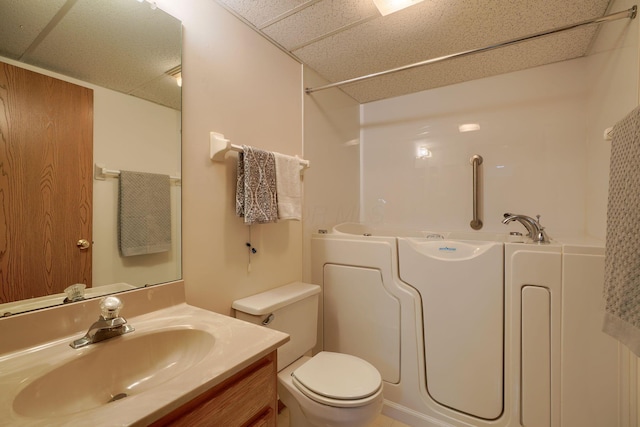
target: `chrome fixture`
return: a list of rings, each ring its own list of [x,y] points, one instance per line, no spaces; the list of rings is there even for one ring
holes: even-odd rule
[[[80,301],[85,299],[84,295],[86,286],[85,284],[78,283],[70,286],[64,289],[64,291],[67,295],[63,301],[63,303],[67,303]]]
[[[539,32],[514,39],[503,41],[484,47],[477,48],[434,58],[366,75],[324,85],[317,87],[309,87],[305,89],[305,93],[308,94],[332,88],[355,83],[370,79],[403,71],[436,63],[467,56],[473,54],[487,52],[492,50],[517,44],[557,33],[575,29],[585,26],[615,21],[621,19],[635,19],[637,12],[637,6],[635,5],[629,9],[611,14],[548,30]]]
[[[472,174],[473,176],[472,182],[473,188],[472,192],[473,216],[470,226],[473,230],[478,230],[483,227],[483,223],[479,217],[480,206],[479,195],[480,188],[479,165],[481,165],[483,161],[482,156],[476,154],[471,157],[470,160],[473,170]]]
[[[521,223],[527,230],[527,236],[531,238],[535,243],[548,243],[551,241],[545,231],[545,229],[540,223],[540,215],[535,216],[537,219],[524,215],[508,213],[505,213],[502,223],[507,224],[513,221],[517,221]]]
[[[131,332],[135,330],[132,326],[127,324],[127,319],[118,315],[124,304],[116,296],[110,296],[102,299],[100,303],[101,315],[97,321],[92,324],[85,335],[69,344],[74,349],[80,348],[90,344],[102,341]]]

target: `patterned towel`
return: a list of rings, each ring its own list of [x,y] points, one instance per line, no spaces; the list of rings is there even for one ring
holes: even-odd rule
[[[605,280],[604,287],[605,309],[603,331],[617,339],[640,357],[640,106],[630,113],[614,127],[611,151],[605,258]]]
[[[122,256],[130,256],[169,251],[171,247],[171,216],[170,193],[170,176],[137,172],[121,171],[119,182],[119,246]]]
[[[243,153],[239,153],[236,194],[236,214],[244,219],[245,224],[277,222],[275,157],[273,153],[243,145]]]

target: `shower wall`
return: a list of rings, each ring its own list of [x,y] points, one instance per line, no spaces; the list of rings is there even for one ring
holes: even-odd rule
[[[552,237],[561,234],[583,234],[586,222],[586,154],[584,148],[586,113],[584,106],[587,100],[586,59],[580,59],[460,84],[362,105],[362,220],[377,225],[401,225],[416,229],[471,230],[469,223],[472,218],[472,167],[468,159],[477,153],[483,157],[482,169],[483,231],[497,231],[518,230],[518,224],[508,227],[501,224],[502,213],[514,212],[532,215],[541,214],[543,223]],[[479,130],[462,132],[459,127],[466,124],[478,124]],[[430,152],[431,157],[418,158],[424,149]]]
[[[483,157],[483,206],[481,215],[486,231],[524,231],[519,224],[502,225],[500,221],[506,211],[542,216],[540,220],[552,237],[604,237],[609,144],[603,140],[603,132],[637,105],[638,55],[637,20],[603,25],[591,56],[361,105],[361,140],[362,160],[361,183],[361,220],[378,225],[400,225],[413,228],[468,230],[472,215],[472,169],[468,158],[477,153]],[[610,10],[615,11],[633,5],[627,1],[617,1]],[[478,130],[463,132],[460,125],[477,124]],[[428,149],[430,157],[418,158]]]

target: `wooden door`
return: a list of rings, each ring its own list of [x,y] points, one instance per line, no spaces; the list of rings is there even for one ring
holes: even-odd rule
[[[76,246],[80,238],[92,242],[93,91],[79,86],[0,62],[0,303],[59,293],[73,283],[83,283],[91,287],[91,248],[82,250]]]

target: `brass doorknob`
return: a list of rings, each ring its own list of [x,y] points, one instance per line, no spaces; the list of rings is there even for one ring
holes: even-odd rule
[[[90,242],[85,239],[80,239],[77,243],[77,247],[82,250],[86,250],[87,249],[91,246]]]

